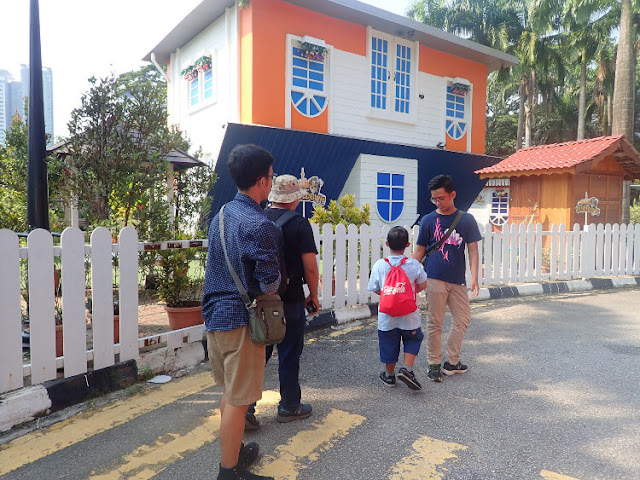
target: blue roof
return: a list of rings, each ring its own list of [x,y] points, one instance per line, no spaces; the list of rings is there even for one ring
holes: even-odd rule
[[[474,171],[500,162],[500,158],[476,154],[457,152],[441,149],[427,148],[303,131],[270,127],[228,123],[215,170],[219,178],[213,189],[212,213],[216,214],[222,205],[233,199],[237,191],[226,165],[226,161],[231,150],[239,144],[254,144],[269,150],[275,158],[273,169],[276,174],[290,174],[299,178],[303,166],[307,177],[318,175],[325,181],[321,191],[327,197],[327,201],[338,198],[359,156],[363,154],[414,159],[418,160],[418,212],[421,216],[432,211],[435,207],[430,201],[430,193],[427,188],[428,181],[437,174],[450,174],[454,180],[456,187],[456,206],[465,210],[469,208],[487,181],[480,179]]]

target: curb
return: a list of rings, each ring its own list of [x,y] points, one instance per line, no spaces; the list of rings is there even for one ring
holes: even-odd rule
[[[138,365],[143,365],[155,372],[175,370],[200,363],[206,358],[206,350],[201,343],[197,342],[174,349],[168,363],[164,349],[154,354],[142,355],[138,363],[134,360],[67,378],[63,378],[0,395],[0,432],[8,431],[15,426],[100,395],[127,387],[137,381]],[[619,288],[640,287],[640,276],[633,277],[599,278],[555,282],[533,283],[511,286],[481,288],[477,297],[470,299],[472,302],[537,295],[604,290]],[[308,321],[306,331],[314,331],[338,326],[377,315],[378,303],[319,312]]]

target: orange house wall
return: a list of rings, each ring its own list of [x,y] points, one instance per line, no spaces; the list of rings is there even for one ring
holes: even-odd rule
[[[251,4],[241,10],[241,122],[281,127],[285,127],[285,108],[290,99],[284,99],[286,88],[286,35],[291,34],[299,36],[309,35],[324,40],[337,49],[363,56],[367,55],[367,36],[365,27],[317,13],[279,0],[252,0]],[[419,71],[429,74],[450,77],[464,77],[473,84],[472,112],[472,129],[471,152],[484,154],[486,129],[485,119],[487,66],[420,45]],[[291,128],[326,133],[328,129],[328,114],[329,104],[323,113],[315,118],[304,117],[291,108]],[[457,142],[447,138],[447,150],[467,151],[467,134]]]

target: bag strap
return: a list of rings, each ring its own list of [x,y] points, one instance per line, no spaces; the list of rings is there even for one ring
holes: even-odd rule
[[[432,254],[432,253],[440,248],[449,237],[461,219],[465,212],[459,209],[458,212],[452,223],[446,231],[442,238],[435,244],[429,247],[425,254],[425,258]]]
[[[240,279],[234,269],[230,261],[227,251],[225,238],[224,233],[224,207],[227,205],[223,205],[219,213],[219,223],[220,237],[224,254],[228,268],[233,279],[237,287],[241,297],[247,308],[249,308],[252,303],[246,290]]]
[[[295,211],[288,210],[278,218],[275,222],[276,224],[282,228],[289,221],[293,218],[298,215]]]

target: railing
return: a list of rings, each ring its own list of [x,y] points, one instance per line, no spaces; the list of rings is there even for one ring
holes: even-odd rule
[[[0,324],[0,393],[53,379],[60,373],[67,377],[139,357],[141,348],[160,342],[171,348],[202,339],[203,325],[138,339],[138,252],[208,246],[206,240],[174,241],[151,243],[138,242],[136,230],[128,226],[120,232],[118,243],[113,243],[109,230],[100,227],[91,233],[90,244],[85,245],[83,231],[67,228],[55,247],[51,233],[37,229],[29,234],[26,247],[20,247],[18,236],[9,230],[0,230],[0,304],[3,308]],[[480,261],[480,284],[485,286],[539,281],[640,274],[640,225],[590,225],[586,230],[577,225],[567,232],[565,225],[553,225],[548,233],[539,225],[506,225],[503,232],[493,232],[491,226],[481,227],[483,238],[479,243]],[[335,309],[378,301],[378,296],[366,290],[371,266],[379,259],[389,254],[385,241],[389,227],[339,226],[328,225],[312,225],[319,254],[318,259],[321,275],[319,296],[321,309]],[[85,262],[89,265],[92,305],[92,346],[88,349],[86,313]],[[61,305],[64,356],[55,357],[56,301]],[[113,311],[114,257],[117,257],[116,293],[119,298],[119,343],[114,342]],[[22,353],[22,313],[26,302],[30,331],[30,356],[25,360]],[[54,292],[54,265],[56,261],[61,267],[61,296]],[[410,242],[414,245],[419,227],[410,229]],[[27,283],[21,278],[21,262],[26,264]],[[21,299],[26,291],[29,301]]]

